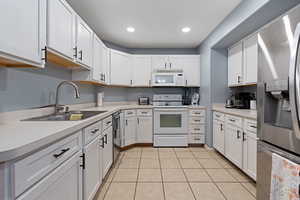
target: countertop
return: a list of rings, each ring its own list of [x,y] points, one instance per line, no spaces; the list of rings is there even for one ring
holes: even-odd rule
[[[83,110],[103,111],[107,111],[107,112],[94,116],[84,120],[76,121],[15,121],[11,123],[0,123],[0,163],[18,158],[25,155],[30,153],[40,148],[52,143],[73,133],[80,130],[85,127],[93,123],[103,119],[116,112],[120,110],[131,109],[141,109],[154,108],[150,105],[140,106],[142,105],[109,105],[107,106],[95,107],[91,107]],[[206,107],[200,106],[186,106],[189,108],[199,109],[203,109]]]
[[[229,114],[241,117],[250,119],[255,120],[257,119],[257,112],[256,110],[244,109],[237,109],[225,108],[224,104],[215,104],[212,106],[212,110],[215,111],[221,112],[227,114]]]

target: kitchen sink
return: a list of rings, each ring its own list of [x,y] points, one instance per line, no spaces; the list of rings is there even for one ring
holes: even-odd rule
[[[107,112],[108,111],[70,111],[70,112],[55,114],[48,115],[44,116],[36,117],[23,120],[24,121],[74,121],[83,120],[94,116],[99,114]],[[79,119],[71,119],[71,115],[73,115],[74,114],[82,114],[82,117]]]

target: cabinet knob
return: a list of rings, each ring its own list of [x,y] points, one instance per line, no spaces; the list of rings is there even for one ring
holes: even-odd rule
[[[81,49],[79,52],[80,57],[79,55],[79,58],[82,62],[83,58],[83,51]]]

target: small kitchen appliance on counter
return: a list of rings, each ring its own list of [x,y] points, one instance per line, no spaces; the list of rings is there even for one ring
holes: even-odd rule
[[[173,95],[153,95],[154,115],[154,147],[184,147],[188,146],[188,111],[187,107],[182,105],[182,95]]]
[[[194,106],[199,105],[200,96],[199,93],[194,93],[192,97],[191,104],[192,105]]]
[[[225,107],[227,108],[244,109],[250,109],[250,102],[255,99],[255,97],[254,93],[244,92],[240,92],[242,93],[237,93],[231,96],[231,98],[227,99],[226,102]]]
[[[138,104],[141,105],[150,105],[150,98],[148,97],[139,97],[138,100]]]

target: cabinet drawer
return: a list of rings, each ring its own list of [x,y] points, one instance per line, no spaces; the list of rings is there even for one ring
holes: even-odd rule
[[[104,119],[103,120],[103,130],[105,130],[111,126],[112,126],[112,116],[110,116]]]
[[[228,123],[241,128],[242,126],[242,118],[230,115],[226,115],[226,123]]]
[[[201,124],[205,123],[205,117],[190,117],[190,121],[189,119],[190,123],[191,124]]]
[[[74,134],[51,145],[46,148],[35,153],[23,159],[18,161],[13,164],[14,172],[15,191],[15,195],[18,196],[28,188],[35,183],[41,179],[50,172],[74,154],[80,150],[81,146],[81,136],[82,138],[81,131]]]
[[[193,109],[195,110],[190,110],[189,113],[190,116],[205,116],[205,110]]]
[[[125,113],[125,117],[126,117],[136,116],[136,110],[125,110],[124,113]]]
[[[152,116],[152,109],[138,109],[137,111],[137,115],[140,116]]]
[[[218,120],[225,121],[225,114],[218,112],[214,112],[213,114],[213,118],[214,120]]]
[[[205,142],[205,135],[195,134],[191,134],[193,135],[189,135],[189,144],[204,144]]]
[[[251,132],[256,133],[257,133],[257,121],[245,119],[244,122],[244,129]]]
[[[189,133],[193,133],[191,134],[197,133],[195,134],[200,133],[205,133],[205,125],[203,124],[199,124],[201,125],[190,125],[189,128]]]
[[[98,121],[100,122],[97,122],[85,128],[84,129],[84,143],[85,145],[92,141],[95,138],[102,132],[102,127],[101,129],[102,125],[102,121]]]

